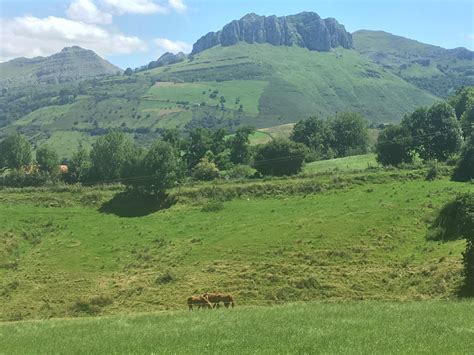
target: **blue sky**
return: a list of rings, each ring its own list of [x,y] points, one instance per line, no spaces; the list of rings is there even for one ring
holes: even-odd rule
[[[210,31],[218,30],[225,24],[250,12],[265,15],[287,15],[305,11],[315,11],[322,17],[334,17],[351,32],[361,29],[381,30],[447,48],[462,46],[474,50],[474,7],[472,1],[466,0],[283,0],[63,0],[0,0],[1,27],[0,38],[0,60],[4,61],[20,56],[33,57],[37,55],[49,55],[68,45],[77,45],[92,49],[120,67],[137,67],[155,59],[165,51],[189,50],[191,45],[200,37]]]

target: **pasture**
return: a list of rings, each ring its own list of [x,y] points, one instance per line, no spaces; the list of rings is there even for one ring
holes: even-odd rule
[[[281,354],[292,353],[361,354],[388,354],[413,353],[464,354],[471,353],[474,346],[474,323],[473,302],[419,302],[397,303],[363,302],[342,304],[328,303],[291,304],[273,307],[240,307],[231,311],[167,312],[83,319],[70,319],[6,323],[0,324],[0,351],[10,354],[71,354],[88,353],[92,354],[123,353],[131,354],[212,353],[238,354],[245,353]]]
[[[455,299],[462,280],[462,255],[464,241],[444,243],[426,240],[426,232],[439,207],[457,193],[473,189],[471,184],[451,182],[444,177],[431,182],[424,181],[425,169],[400,171],[373,169],[365,171],[322,171],[291,178],[189,184],[170,192],[175,202],[170,208],[151,200],[134,200],[122,193],[121,186],[102,188],[64,187],[16,190],[6,189],[0,193],[0,295],[1,302],[0,319],[9,321],[58,317],[102,315],[186,309],[185,299],[190,295],[216,291],[233,293],[239,307],[272,305],[298,301],[411,300]]]

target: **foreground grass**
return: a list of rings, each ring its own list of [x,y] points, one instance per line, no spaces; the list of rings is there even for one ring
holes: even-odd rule
[[[391,303],[366,302],[343,304],[295,304],[273,307],[247,308],[236,308],[230,311],[180,312],[167,312],[154,314],[73,320],[68,319],[0,324],[0,352],[16,354],[85,353],[103,354],[108,353],[238,353],[352,353],[368,354],[411,353],[466,354],[471,353],[474,347],[474,302],[437,302]]]

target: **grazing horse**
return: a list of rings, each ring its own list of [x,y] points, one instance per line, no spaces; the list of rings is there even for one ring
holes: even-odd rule
[[[211,304],[207,298],[203,296],[190,296],[192,297],[188,297],[187,302],[189,309],[191,312],[193,310],[193,306],[197,306],[199,308],[197,309],[205,308],[212,309],[212,305]]]
[[[225,307],[229,308],[230,305],[233,309],[234,305],[234,300],[233,296],[229,294],[215,293],[206,293],[201,296],[209,300],[209,302],[213,304],[213,308],[219,307],[220,306],[220,302],[223,302]]]

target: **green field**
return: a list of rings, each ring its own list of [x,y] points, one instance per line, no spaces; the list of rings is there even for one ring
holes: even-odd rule
[[[293,304],[282,306],[261,308],[247,307],[230,311],[192,312],[168,312],[137,315],[75,320],[68,319],[0,324],[0,351],[10,354],[69,354],[90,353],[94,354],[117,353],[137,354],[150,353],[220,353],[233,354],[252,353],[275,354],[300,353],[355,354],[394,354],[407,353],[466,354],[471,353],[474,346],[474,323],[473,302],[438,302],[392,303],[366,302],[343,304],[316,303],[312,304]]]
[[[379,166],[376,160],[375,154],[368,154],[364,155],[328,160],[325,160],[313,162],[305,165],[304,171],[308,173],[326,172],[333,170],[337,172],[352,170],[364,170],[368,168],[375,167]]]
[[[184,309],[184,299],[189,295],[217,290],[234,293],[240,306],[280,304],[297,301],[406,300],[449,299],[455,297],[462,282],[462,261],[463,241],[443,243],[426,240],[427,230],[439,207],[457,193],[472,190],[472,185],[440,179],[432,182],[424,182],[425,170],[398,171],[374,169],[366,171],[328,171],[312,168],[316,173],[290,179],[271,179],[254,181],[203,183],[186,185],[170,192],[180,200],[170,208],[161,210],[155,202],[127,200],[123,195],[113,197],[121,187],[107,189],[71,187],[48,189],[1,190],[0,199],[0,241],[4,247],[0,256],[0,319],[11,320]],[[203,207],[213,200],[224,200],[222,207],[213,212],[204,212]],[[370,157],[362,156],[341,165],[363,166]]]

